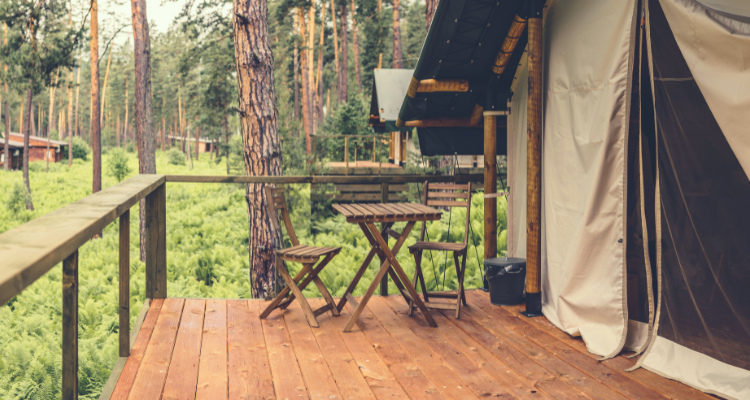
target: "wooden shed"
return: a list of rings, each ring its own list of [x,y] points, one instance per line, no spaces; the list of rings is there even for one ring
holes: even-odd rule
[[[40,161],[45,161],[49,158],[50,162],[59,162],[64,159],[69,145],[67,142],[29,135],[29,162]],[[20,161],[23,154],[23,145],[24,139],[23,134],[10,132],[9,145],[11,143],[20,150],[18,156]],[[11,156],[12,168],[15,168],[15,156]],[[21,160],[18,168],[21,168]],[[1,141],[4,143],[4,136]]]

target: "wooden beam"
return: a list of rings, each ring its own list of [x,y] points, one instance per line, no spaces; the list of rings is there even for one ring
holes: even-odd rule
[[[165,181],[164,175],[139,175],[134,177],[10,230],[0,234],[0,305],[4,304],[34,282],[119,217],[124,211],[128,210]]]
[[[483,107],[477,104],[475,104],[469,119],[469,123],[472,125],[479,125],[483,120],[483,111],[484,111]]]
[[[166,200],[165,185],[163,184],[146,197],[146,202],[146,287],[146,297],[154,299],[162,299],[167,297],[167,287],[166,242]]]
[[[497,117],[493,115],[484,116],[484,191],[485,195],[491,195],[497,193],[496,171],[497,133]],[[484,198],[484,259],[493,258],[497,256],[497,217],[496,213],[497,201],[493,198]]]
[[[541,315],[541,236],[540,232],[541,222],[541,151],[542,117],[542,23],[541,12],[533,13],[529,20],[528,45],[528,100],[527,107],[528,131],[527,144],[527,261],[526,286],[527,297],[526,310],[529,316]]]
[[[129,240],[130,232],[130,211],[128,210],[120,216],[119,225],[119,357],[128,357],[130,354],[130,321],[129,298],[130,292],[129,283],[129,270],[130,266],[129,251],[130,244]]]
[[[492,69],[495,74],[502,74],[507,66],[520,38],[527,24],[527,20],[517,15],[516,15],[512,24],[506,36],[499,52],[497,55]]]
[[[76,250],[63,260],[62,295],[63,296],[62,307],[62,399],[67,400],[76,400],[78,397],[78,294],[79,290],[78,267],[78,251]]]
[[[408,127],[478,127],[482,127],[481,121],[479,122],[473,122],[470,118],[462,117],[457,117],[449,118],[440,118],[421,120],[407,121],[403,122],[403,126]]]
[[[482,182],[484,178],[482,174],[463,174],[459,175],[368,175],[346,176],[317,175],[313,176],[244,176],[180,175],[165,175],[167,182],[198,183],[262,183],[285,184],[323,184],[327,183],[340,184],[375,184],[388,183],[393,184],[435,182],[452,182],[456,183],[477,182]],[[377,172],[376,168],[372,171]]]
[[[439,80],[431,79],[430,79],[420,81],[417,91],[419,93],[442,92],[467,92],[469,89],[469,81],[462,79]]]

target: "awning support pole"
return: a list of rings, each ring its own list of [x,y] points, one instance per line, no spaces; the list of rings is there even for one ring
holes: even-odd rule
[[[526,278],[526,311],[521,313],[529,317],[542,316],[541,305],[542,301],[541,292],[541,191],[542,187],[541,174],[542,97],[542,12],[543,0],[529,0],[530,6],[528,25],[528,88],[527,121],[528,126],[527,167],[527,251]]]
[[[496,165],[497,139],[497,115],[484,115],[484,195],[497,193]],[[493,258],[497,256],[497,198],[484,198],[484,259]]]

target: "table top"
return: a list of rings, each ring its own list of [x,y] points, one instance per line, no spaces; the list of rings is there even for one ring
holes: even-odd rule
[[[425,221],[437,220],[441,219],[442,211],[426,206],[420,203],[372,203],[368,204],[333,204],[334,210],[344,215],[349,223],[377,222]]]

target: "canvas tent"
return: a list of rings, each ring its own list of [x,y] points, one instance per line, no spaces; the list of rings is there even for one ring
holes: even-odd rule
[[[750,2],[737,0],[547,0],[543,25],[543,104],[541,256],[542,312],[555,326],[572,335],[581,336],[592,353],[607,357],[626,349],[642,354],[637,365],[721,397],[750,399],[750,185]],[[510,112],[507,118],[508,176],[510,189],[508,249],[511,256],[527,257],[527,156],[529,85],[527,61],[522,54],[502,72],[514,75],[509,80]],[[507,1],[485,10],[483,22],[473,10],[488,3],[465,1],[442,1],[429,32],[419,62],[435,65],[455,60],[439,54],[439,48],[457,42],[467,48],[497,48],[507,35],[498,31],[487,37],[477,28],[470,37],[457,21],[472,19],[476,27],[510,18],[524,8],[524,1]],[[455,59],[474,59],[479,69],[443,75],[442,79],[464,79],[477,88],[491,64],[469,56],[468,50]],[[434,118],[429,106],[420,110],[417,96],[406,96],[400,117],[405,120]],[[459,116],[465,118],[478,99],[444,90],[439,96],[465,97]],[[441,65],[432,76],[415,76],[417,80],[441,78]]]
[[[369,123],[375,132],[411,131],[413,128],[396,127],[396,124],[402,101],[406,93],[413,71],[410,69],[375,69],[374,74],[370,112]]]

